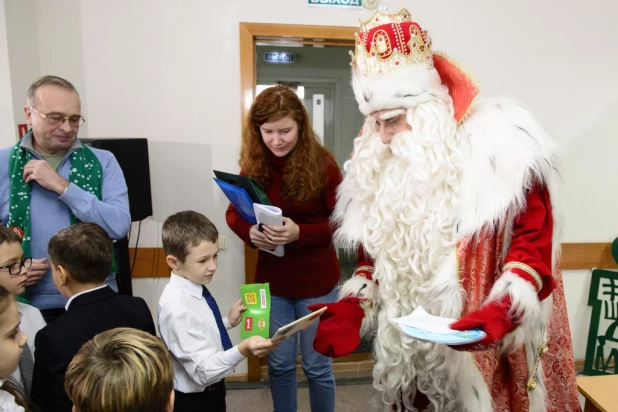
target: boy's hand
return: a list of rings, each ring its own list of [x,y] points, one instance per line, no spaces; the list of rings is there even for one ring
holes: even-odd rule
[[[230,311],[228,315],[228,322],[234,327],[235,327],[241,322],[242,316],[242,312],[246,310],[246,307],[242,304],[242,300],[240,298],[239,300],[235,302]]]
[[[36,284],[48,271],[50,267],[46,257],[41,259],[32,259],[32,265],[30,269],[28,269],[27,276],[27,280],[26,285],[29,286]]]
[[[242,341],[239,345],[239,351],[243,356],[247,357],[250,353],[258,357],[263,357],[265,356],[277,347],[279,343],[273,343],[270,339],[266,339],[260,336],[253,336]]]
[[[300,230],[298,225],[294,221],[287,217],[283,217],[283,226],[267,225],[263,225],[263,230],[267,240],[274,245],[285,245],[297,241],[299,238],[299,234]]]

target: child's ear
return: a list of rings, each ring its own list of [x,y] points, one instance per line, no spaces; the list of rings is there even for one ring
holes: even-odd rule
[[[61,265],[57,265],[56,269],[59,273],[60,277],[60,285],[64,286],[72,280],[70,273]]]
[[[174,408],[175,394],[175,392],[173,388],[172,390],[169,397],[168,402],[164,410],[164,412],[173,412]]]
[[[166,261],[169,267],[173,270],[177,270],[179,267],[179,262],[177,258],[173,255],[167,255],[166,257]]]

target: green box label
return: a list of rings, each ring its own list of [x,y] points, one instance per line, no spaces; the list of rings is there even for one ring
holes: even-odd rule
[[[252,336],[261,336],[267,339],[269,338],[270,296],[269,283],[263,284],[252,284],[240,285],[241,297],[243,304],[247,309],[243,313],[240,335],[243,340]]]

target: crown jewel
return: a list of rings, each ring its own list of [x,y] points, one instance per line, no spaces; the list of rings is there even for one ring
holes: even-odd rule
[[[392,14],[378,11],[369,19],[360,23],[360,33],[355,33],[355,52],[350,52],[352,59],[351,65],[356,75],[367,76],[389,72],[398,68],[418,64],[425,64],[433,69],[433,54],[431,48],[431,41],[426,31],[422,30],[416,22],[411,21],[410,13],[403,7],[399,12]]]

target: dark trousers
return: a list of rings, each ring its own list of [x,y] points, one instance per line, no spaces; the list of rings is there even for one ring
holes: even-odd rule
[[[52,309],[45,309],[41,310],[41,313],[46,323],[50,323],[51,322],[65,313],[67,311],[63,308],[54,308]]]
[[[226,406],[225,402],[226,392],[224,380],[209,386],[202,392],[192,393],[184,393],[179,391],[175,391],[174,412],[226,412]]]

